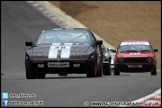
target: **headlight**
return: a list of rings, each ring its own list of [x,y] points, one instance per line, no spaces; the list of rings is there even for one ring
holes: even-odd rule
[[[25,58],[27,61],[29,59],[27,55]]]
[[[152,58],[147,58],[147,62],[150,62],[148,63],[152,62]]]
[[[119,58],[118,61],[119,62],[123,62],[125,60],[123,58]]]
[[[90,57],[92,60],[94,58],[94,54],[93,53]]]
[[[95,53],[91,53],[88,58],[90,59],[94,59],[95,57]]]
[[[25,60],[30,60],[29,55],[26,54],[25,56]]]

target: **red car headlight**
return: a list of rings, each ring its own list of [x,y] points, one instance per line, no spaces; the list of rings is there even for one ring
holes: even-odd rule
[[[120,63],[124,61],[124,59],[123,58],[119,58],[118,61],[119,63],[120,61]]]
[[[153,61],[151,57],[149,57],[148,59],[147,57],[147,62],[149,62],[149,63]]]

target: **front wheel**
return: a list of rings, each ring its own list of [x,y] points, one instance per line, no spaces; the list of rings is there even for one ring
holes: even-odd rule
[[[111,75],[111,67],[109,63],[104,69],[104,75]]]
[[[26,71],[26,78],[29,79],[36,79],[36,74],[34,73],[27,73]]]
[[[94,68],[95,69],[91,72],[88,72],[87,75],[87,77],[96,77],[97,75],[97,67],[95,63]]]
[[[120,73],[115,67],[114,70],[114,75],[120,75]]]
[[[157,75],[157,71],[156,66],[151,72],[151,74],[152,76]]]
[[[103,71],[103,64],[102,64],[100,69],[97,73],[98,78],[99,77],[102,77]]]
[[[40,79],[44,79],[45,78],[45,74],[43,73],[39,73],[38,75],[37,73],[37,78]]]
[[[26,67],[26,78],[29,79],[36,79],[36,75],[31,68],[32,67]]]

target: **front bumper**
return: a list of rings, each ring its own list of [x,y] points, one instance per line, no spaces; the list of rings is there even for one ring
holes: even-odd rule
[[[96,63],[96,60],[71,60],[67,61],[67,60],[65,61],[58,61],[61,62],[69,62],[69,67],[48,67],[48,62],[59,62],[57,61],[44,61],[44,63],[33,63],[30,61],[26,61],[25,63],[25,67],[27,68],[31,68],[32,70],[32,72],[41,73],[45,73],[45,74],[49,73],[50,74],[65,73],[68,74],[77,73],[81,74],[79,73],[84,73],[93,72],[95,63]],[[38,64],[44,64],[44,67],[38,67]],[[74,64],[80,64],[80,66],[79,67],[75,67]]]
[[[153,70],[155,67],[156,69],[156,64],[154,63],[137,63],[139,64],[135,63],[137,64],[133,63],[116,63],[115,65],[114,63],[114,68],[119,71],[122,72],[149,72]]]

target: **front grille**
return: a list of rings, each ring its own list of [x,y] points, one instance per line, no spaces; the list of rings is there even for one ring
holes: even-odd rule
[[[142,57],[138,58],[140,57],[136,58],[123,58],[123,62],[126,63],[148,63],[147,59],[149,58],[144,57],[146,58],[140,58]]]

